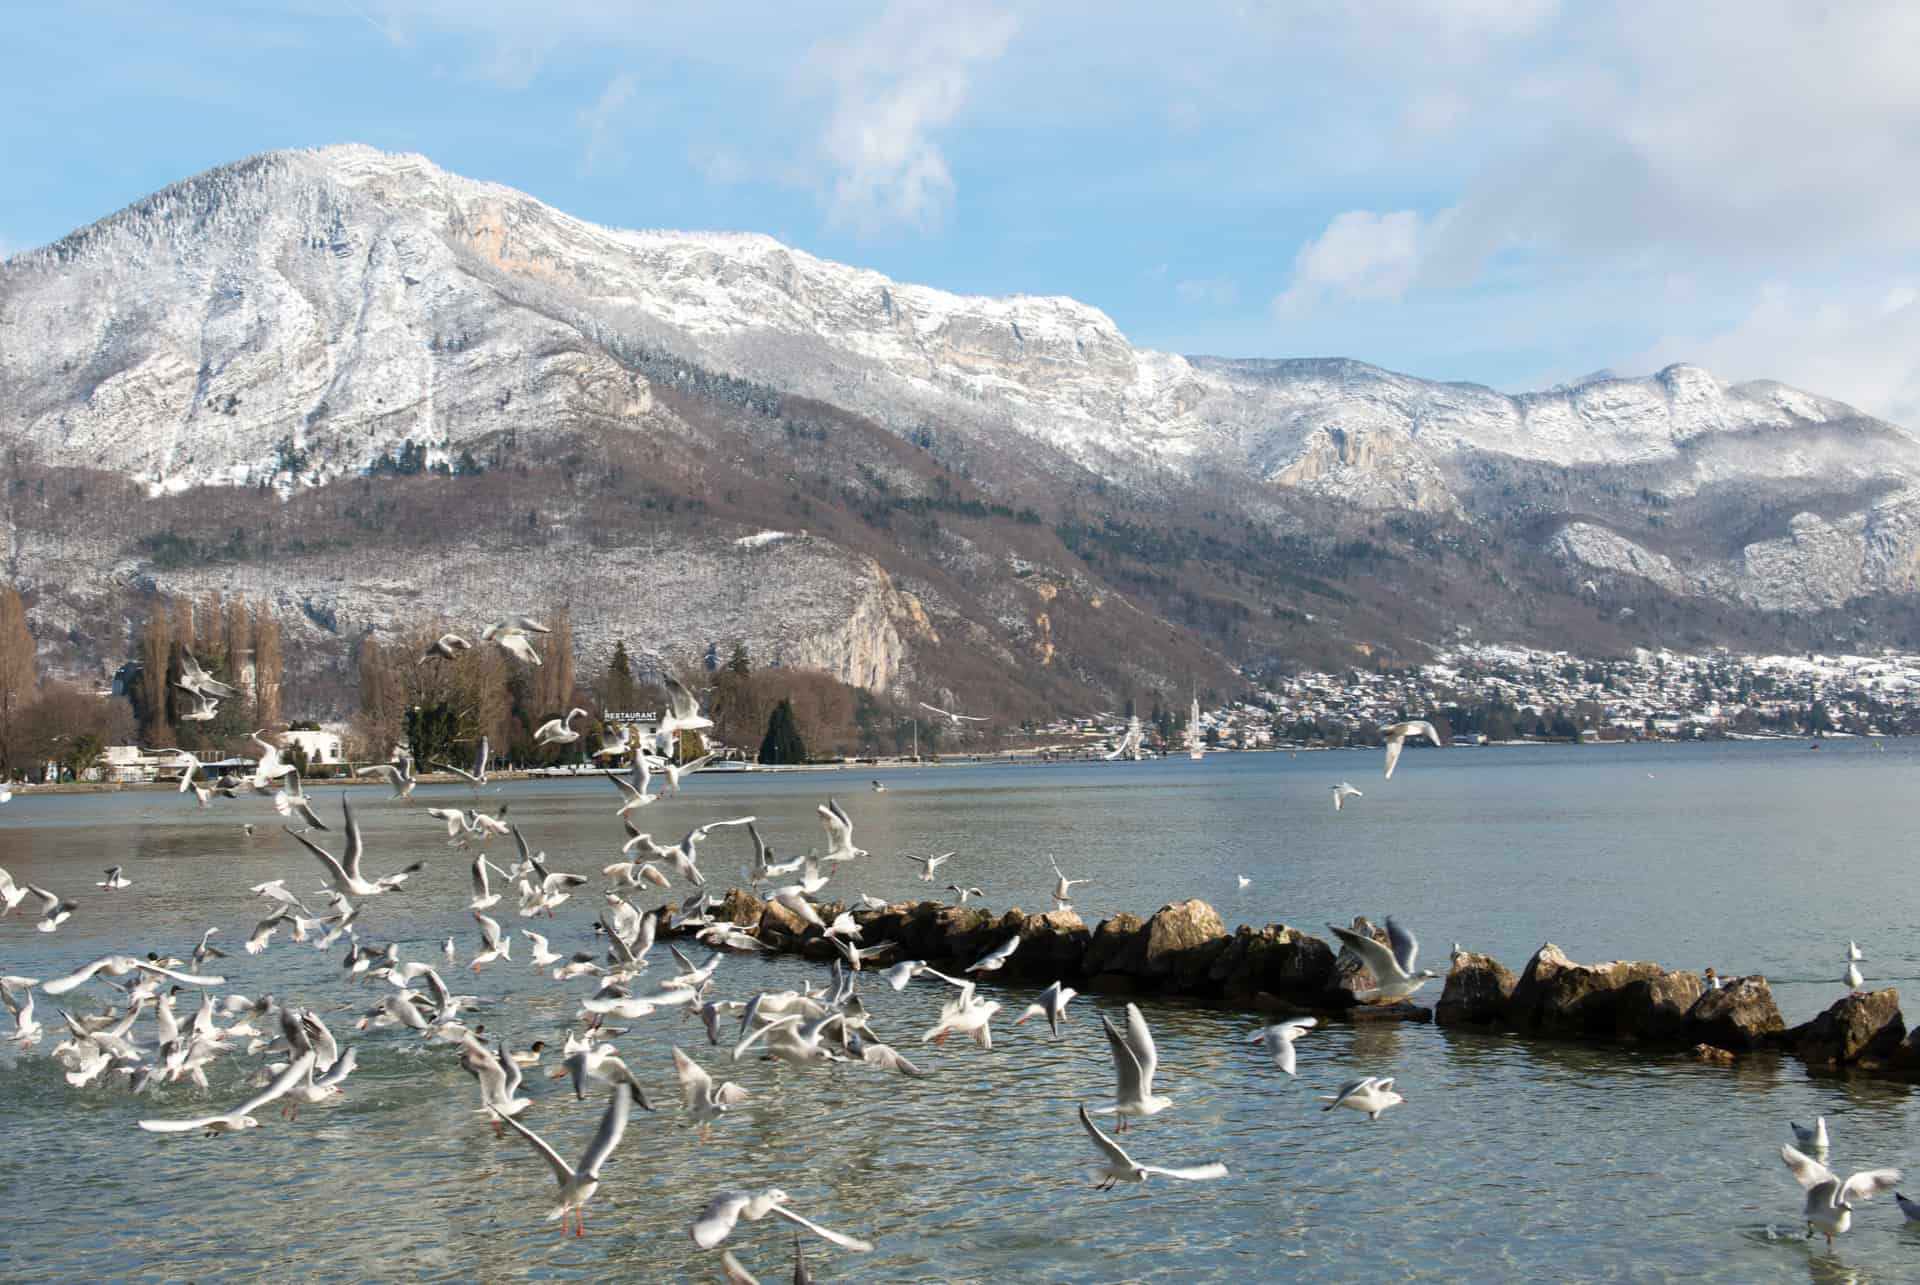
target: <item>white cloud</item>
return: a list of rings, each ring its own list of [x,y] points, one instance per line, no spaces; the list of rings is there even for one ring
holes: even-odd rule
[[[1284,316],[1299,315],[1329,293],[1364,299],[1396,299],[1408,289],[1422,273],[1436,240],[1436,232],[1450,220],[1450,211],[1428,220],[1410,209],[1381,214],[1366,210],[1349,210],[1334,217],[1320,235],[1302,246],[1296,255],[1291,283],[1273,302],[1274,312]]]
[[[1183,305],[1223,309],[1233,306],[1238,300],[1237,285],[1231,277],[1217,276],[1211,278],[1182,280],[1176,283],[1175,289],[1178,299]]]
[[[1745,313],[1727,327],[1698,335],[1670,335],[1619,364],[1630,370],[1655,369],[1679,360],[1698,364],[1729,380],[1767,378],[1846,401],[1872,414],[1920,429],[1920,371],[1914,356],[1920,352],[1920,291],[1907,284],[1816,290],[1774,282],[1762,287]]]
[[[581,161],[582,173],[590,174],[623,167],[626,159],[619,143],[623,110],[633,97],[638,87],[638,79],[633,73],[623,72],[611,78],[593,105],[579,113],[579,119],[586,136]]]
[[[896,0],[872,23],[844,39],[816,45],[808,55],[808,70],[831,89],[832,105],[820,144],[833,170],[832,209],[835,219],[869,227],[890,223],[927,224],[940,216],[956,186],[935,133],[954,121],[964,105],[976,70],[1003,55],[1019,24],[1014,16],[975,4],[939,5],[920,0]]]

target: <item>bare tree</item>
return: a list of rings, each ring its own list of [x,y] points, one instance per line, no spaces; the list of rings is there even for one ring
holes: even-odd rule
[[[251,628],[257,712],[260,723],[278,728],[283,720],[282,696],[283,664],[280,626],[268,602],[264,598],[253,606]]]
[[[141,631],[138,647],[139,674],[134,691],[134,700],[142,743],[154,747],[173,747],[177,742],[170,716],[169,670],[173,662],[172,612],[167,604],[157,601],[151,608]]]
[[[0,587],[0,776],[11,776],[23,762],[20,725],[22,713],[34,699],[36,685],[35,644],[27,625],[25,606],[16,589],[10,584]]]

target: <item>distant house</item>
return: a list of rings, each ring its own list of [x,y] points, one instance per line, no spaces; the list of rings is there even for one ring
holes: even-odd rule
[[[310,765],[337,764],[343,761],[343,740],[339,734],[321,730],[291,730],[281,734],[281,747],[290,752],[297,749],[304,754]]]

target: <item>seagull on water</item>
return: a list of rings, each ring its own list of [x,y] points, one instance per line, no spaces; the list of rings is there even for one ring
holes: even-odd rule
[[[1243,890],[1250,886],[1251,882],[1250,877],[1243,875],[1236,875],[1238,889]]]
[[[1843,1181],[1822,1163],[1784,1144],[1781,1149],[1781,1157],[1805,1193],[1803,1216],[1807,1222],[1809,1239],[1818,1230],[1825,1234],[1827,1245],[1831,1248],[1833,1236],[1849,1230],[1855,1201],[1866,1202],[1876,1195],[1892,1191],[1903,1177],[1899,1169],[1879,1169],[1856,1172]]]
[[[1077,1108],[1081,1124],[1104,1159],[1097,1189],[1110,1190],[1119,1182],[1143,1183],[1150,1174],[1187,1181],[1205,1180],[1226,1177],[1229,1171],[1223,1163],[1213,1162],[1198,1166],[1175,1168],[1139,1165],[1115,1141],[1096,1126],[1083,1105]]]
[[[1307,1017],[1273,1024],[1254,1034],[1249,1042],[1264,1045],[1270,1052],[1275,1066],[1291,1077],[1296,1072],[1296,1053],[1294,1042],[1297,1037],[1318,1024],[1317,1018]]]
[[[571,1212],[577,1221],[577,1236],[584,1237],[583,1207],[600,1185],[600,1169],[620,1142],[626,1128],[634,1096],[632,1087],[621,1083],[613,1088],[599,1127],[577,1166],[567,1164],[550,1145],[511,1116],[496,1112],[496,1116],[522,1136],[549,1165],[560,1188],[560,1202],[547,1216],[547,1221],[562,1219],[562,1236],[567,1234],[565,1216]]]
[[[1339,1106],[1367,1113],[1370,1122],[1376,1121],[1383,1112],[1406,1101],[1403,1095],[1393,1090],[1394,1078],[1365,1077],[1347,1083],[1334,1095],[1320,1095],[1320,1100],[1329,1104],[1321,1109],[1327,1113]]]
[[[1433,724],[1425,720],[1410,720],[1380,728],[1380,732],[1385,744],[1384,777],[1390,780],[1407,738],[1425,736],[1435,747],[1442,744],[1438,733]]]
[[[1418,942],[1412,933],[1401,928],[1391,916],[1386,921],[1391,949],[1358,932],[1330,924],[1329,928],[1339,940],[1361,958],[1377,980],[1374,989],[1355,992],[1356,998],[1399,999],[1409,997],[1439,975],[1430,970],[1413,971],[1418,955]]]
[[[1816,1117],[1816,1124],[1811,1127],[1806,1127],[1790,1121],[1790,1127],[1799,1145],[1820,1153],[1828,1152],[1830,1146],[1829,1137],[1824,1117]]]
[[[121,866],[113,866],[105,870],[106,879],[96,882],[96,887],[112,890],[121,890],[132,886],[132,881],[124,877]]]

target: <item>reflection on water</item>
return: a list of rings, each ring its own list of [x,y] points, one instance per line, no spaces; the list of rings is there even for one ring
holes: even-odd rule
[[[1114,998],[1076,999],[1060,1038],[999,1022],[994,1050],[920,1045],[943,995],[919,982],[905,993],[862,988],[879,1031],[933,1072],[925,1081],[844,1067],[808,1072],[757,1061],[730,1064],[683,1015],[646,1018],[619,1043],[662,1110],[636,1118],[587,1215],[587,1240],[562,1241],[548,1222],[551,1178],[521,1141],[493,1139],[454,1056],[381,1031],[357,1038],[361,1063],[343,1103],[231,1139],[151,1138],[133,1120],[198,1108],[181,1089],[138,1102],[107,1086],[71,1091],[47,1057],[0,1052],[0,1197],[14,1216],[0,1245],[0,1280],[714,1279],[685,1227],[723,1185],[782,1186],[802,1211],[879,1242],[869,1257],[809,1246],[817,1277],[890,1281],[1352,1278],[1720,1280],[1910,1280],[1920,1248],[1889,1201],[1866,1206],[1833,1251],[1797,1238],[1799,1194],[1777,1156],[1790,1119],[1827,1115],[1838,1169],[1901,1163],[1916,1120],[1905,1084],[1810,1075],[1795,1061],[1759,1056],[1725,1069],[1655,1052],[1534,1043],[1506,1035],[1391,1023],[1333,1024],[1302,1036],[1295,1080],[1246,1042],[1256,1015],[1144,1000],[1174,1108],[1129,1131],[1127,1145],[1147,1163],[1228,1162],[1229,1180],[1096,1191],[1072,1104],[1109,1098],[1113,1075],[1097,1015],[1121,1011]],[[1578,958],[1636,958],[1773,975],[1791,1022],[1837,998],[1841,947],[1860,939],[1873,979],[1920,977],[1897,797],[1920,765],[1911,751],[1858,755],[1839,745],[1816,757],[1778,746],[1410,752],[1390,786],[1365,787],[1375,755],[1225,756],[1200,763],[895,772],[884,795],[843,774],[704,777],[644,814],[654,833],[676,838],[698,821],[751,810],[782,853],[822,847],[814,803],[838,790],[871,857],[842,873],[833,890],[907,899],[931,892],[898,851],[959,848],[949,873],[986,889],[990,907],[1045,907],[1050,851],[1075,878],[1088,920],[1197,894],[1232,922],[1322,924],[1394,912],[1420,932],[1434,968],[1453,939],[1519,966],[1547,938]],[[246,886],[281,875],[306,890],[318,874],[258,800],[203,812],[176,794],[20,797],[0,811],[0,865],[81,902],[68,926],[47,938],[21,913],[0,920],[0,972],[50,976],[111,948],[186,954],[206,926],[220,925],[231,991],[267,991],[316,1006],[343,1035],[379,991],[343,981],[339,956],[277,942],[257,959],[237,951],[261,911]],[[464,864],[423,808],[468,792],[424,786],[411,807],[357,793],[376,874],[425,856],[429,871],[366,908],[366,937],[432,960],[448,932],[472,953]],[[496,795],[558,868],[597,872],[619,846],[613,790],[587,781],[509,785]],[[460,977],[493,1032],[554,1041],[584,989],[512,963]],[[674,1108],[670,1048],[676,1041],[756,1095],[703,1145]],[[601,1106],[535,1074],[533,1126],[569,1156],[592,1134]],[[1314,1096],[1357,1074],[1393,1075],[1410,1101],[1379,1120],[1321,1111]],[[718,975],[728,996],[821,977],[809,963],[729,958]],[[769,1280],[791,1272],[791,1239],[770,1220],[735,1232],[736,1253]],[[559,950],[591,948],[590,897],[539,927]],[[746,839],[719,831],[701,850],[715,882],[734,882]],[[1325,806],[1325,785],[1348,777],[1369,793],[1340,815]],[[136,886],[114,896],[91,887],[106,865],[123,864]],[[216,1070],[213,1103],[244,1096],[237,1064]],[[1038,988],[988,988],[1015,1012]],[[1815,884],[1820,863],[1845,861],[1847,880]]]

